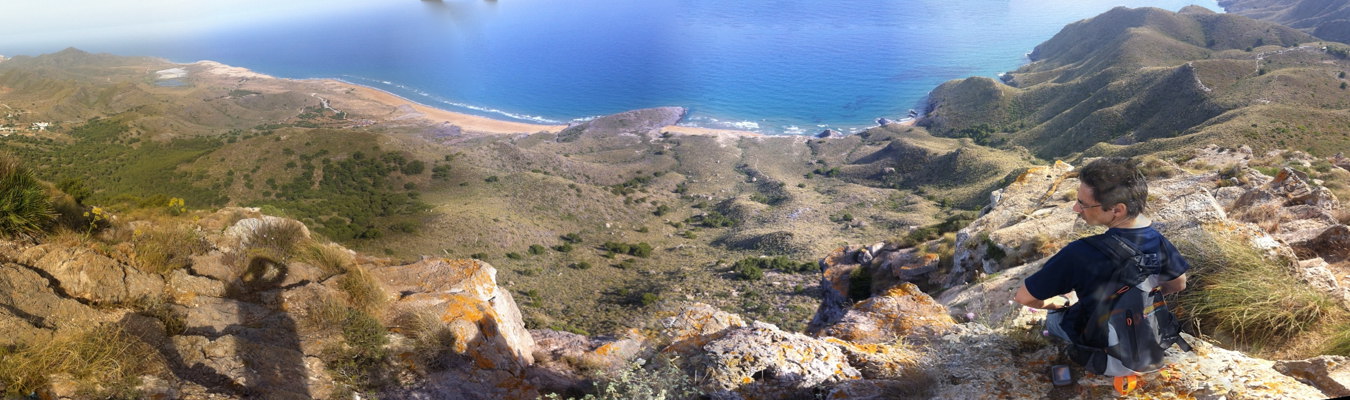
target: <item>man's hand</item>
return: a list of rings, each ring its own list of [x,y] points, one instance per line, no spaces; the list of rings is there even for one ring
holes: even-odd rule
[[[1064,308],[1068,306],[1068,299],[1060,296],[1056,296],[1045,300],[1038,299],[1031,295],[1025,286],[1021,286],[1013,299],[1021,304],[1031,308],[1055,310]]]

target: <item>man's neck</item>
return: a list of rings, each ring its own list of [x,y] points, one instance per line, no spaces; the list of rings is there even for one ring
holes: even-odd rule
[[[1141,214],[1133,217],[1116,222],[1117,223],[1108,224],[1108,228],[1134,229],[1147,227],[1151,225],[1152,221],[1148,217]]]

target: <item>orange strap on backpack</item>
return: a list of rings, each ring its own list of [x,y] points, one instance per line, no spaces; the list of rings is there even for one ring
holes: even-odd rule
[[[1118,376],[1114,378],[1114,389],[1121,395],[1126,395],[1135,390],[1140,385],[1141,381],[1138,375],[1132,375],[1128,376]]]

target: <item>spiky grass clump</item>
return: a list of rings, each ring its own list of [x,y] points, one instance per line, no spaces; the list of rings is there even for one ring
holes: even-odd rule
[[[131,241],[135,256],[136,266],[143,271],[163,275],[191,265],[191,257],[207,252],[210,246],[200,234],[193,229],[185,225],[154,225],[142,232],[134,233]]]
[[[1258,351],[1268,345],[1276,345],[1313,329],[1329,317],[1342,313],[1337,302],[1325,294],[1301,282],[1294,274],[1287,260],[1270,260],[1240,237],[1207,233],[1178,238],[1175,243],[1191,265],[1192,285],[1178,297],[1177,305],[1190,317],[1198,321],[1202,329],[1232,337],[1239,344],[1246,345]]]
[[[280,261],[286,260],[291,257],[298,246],[308,238],[305,226],[297,221],[286,219],[278,219],[266,218],[251,231],[247,240],[247,245],[250,252],[255,253]]]
[[[112,323],[84,330],[59,332],[51,341],[11,349],[0,349],[0,380],[8,397],[20,398],[48,386],[51,375],[67,374],[76,385],[81,398],[139,398],[135,388],[140,384],[140,376],[164,373],[167,369],[165,362],[153,348]]]
[[[1336,333],[1331,336],[1326,343],[1322,353],[1326,354],[1346,356],[1350,356],[1350,323],[1339,325],[1335,330]]]
[[[385,301],[385,293],[383,289],[374,278],[364,267],[358,265],[353,267],[343,276],[338,278],[339,289],[346,293],[350,304],[356,309],[366,312],[375,312]]]
[[[45,187],[25,168],[16,159],[0,154],[0,235],[11,236],[39,234],[54,221],[56,215]]]
[[[353,258],[352,254],[340,246],[332,243],[324,244],[315,242],[311,242],[304,246],[301,255],[302,259],[318,267],[330,276],[345,273],[349,271],[353,264]]]

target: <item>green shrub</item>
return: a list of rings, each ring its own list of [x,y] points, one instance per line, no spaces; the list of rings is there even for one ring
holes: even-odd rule
[[[389,380],[387,363],[391,353],[384,347],[388,344],[387,330],[379,321],[369,314],[361,311],[349,309],[342,325],[342,336],[344,341],[331,347],[324,352],[325,361],[335,381],[358,391],[372,391],[381,386]]]
[[[528,253],[532,255],[539,255],[543,254],[548,250],[544,246],[536,244],[531,244],[528,249]]]
[[[849,273],[849,298],[855,302],[865,300],[871,297],[871,289],[873,277],[869,269],[864,266],[860,266]]]
[[[45,188],[34,176],[15,159],[4,155],[0,155],[0,235],[9,236],[39,234],[55,220],[56,215]]]
[[[733,266],[733,270],[738,274],[739,278],[743,280],[756,281],[762,279],[764,276],[764,272],[759,266],[754,263],[739,263],[739,262]]]
[[[565,253],[570,252],[574,249],[573,245],[570,243],[564,243],[559,245],[554,246],[553,249],[556,251]]]
[[[626,368],[600,376],[595,386],[596,393],[588,394],[580,398],[565,398],[568,400],[671,400],[698,399],[704,395],[693,380],[677,366],[678,359],[660,359],[648,366],[643,358],[639,358]],[[566,399],[555,393],[543,395],[543,399],[556,400]]]
[[[593,266],[588,262],[584,261],[580,261],[580,262],[573,263],[569,265],[570,268],[583,270],[591,268]]]
[[[504,255],[509,259],[516,260],[520,260],[524,258],[521,254],[513,252],[509,252]]]

